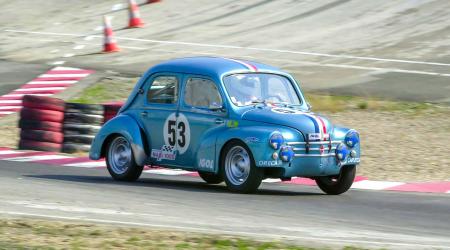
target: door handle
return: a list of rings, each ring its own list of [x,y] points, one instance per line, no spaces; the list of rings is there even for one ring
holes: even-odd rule
[[[148,112],[146,111],[142,111],[141,114],[141,116],[147,116]]]
[[[224,120],[219,118],[215,119],[215,123],[217,124],[221,124],[224,123]]]

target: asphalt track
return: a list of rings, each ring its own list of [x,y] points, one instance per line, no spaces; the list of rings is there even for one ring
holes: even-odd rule
[[[144,174],[138,182],[132,183],[115,182],[110,178],[105,169],[90,169],[48,166],[39,164],[0,161],[0,217],[32,217],[46,219],[70,220],[142,227],[163,228],[219,234],[236,234],[264,240],[275,239],[294,242],[310,246],[356,246],[410,249],[450,249],[450,225],[449,220],[450,200],[448,195],[408,193],[361,191],[352,190],[340,196],[326,196],[316,187],[281,185],[264,182],[257,194],[246,195],[229,193],[223,185],[208,186],[198,178],[182,176],[160,176]]]
[[[15,89],[34,78],[38,75],[46,71],[51,66],[39,64],[24,63],[8,61],[0,60],[0,95],[6,94]]]

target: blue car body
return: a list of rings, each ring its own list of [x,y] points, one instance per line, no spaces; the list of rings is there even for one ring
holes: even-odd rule
[[[195,171],[218,173],[222,151],[225,145],[232,140],[239,140],[246,144],[253,156],[256,166],[267,169],[265,177],[286,178],[295,176],[310,177],[338,175],[341,169],[346,166],[359,164],[360,154],[359,135],[353,130],[336,126],[323,116],[310,112],[299,85],[292,76],[274,67],[254,62],[212,57],[193,57],[172,60],[161,63],[149,69],[138,82],[126,102],[117,115],[103,126],[95,138],[91,147],[90,158],[95,160],[104,157],[109,141],[116,135],[121,135],[127,138],[131,145],[135,161],[139,165],[156,165]],[[224,85],[224,76],[243,73],[280,75],[288,79],[292,84],[296,93],[302,101],[295,107],[287,105],[272,105],[268,103],[257,103],[246,106],[238,106],[233,103]],[[210,80],[216,85],[223,102],[215,109],[198,109],[185,104],[184,89],[187,81],[193,77]],[[178,100],[174,103],[148,103],[147,96],[152,83],[158,76],[169,76],[175,78],[180,84],[177,90]]]

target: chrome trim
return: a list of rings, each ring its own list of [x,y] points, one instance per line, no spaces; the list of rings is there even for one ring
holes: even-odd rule
[[[293,148],[294,151],[298,150],[299,151],[304,151],[307,149],[305,148]],[[309,148],[309,151],[320,151],[320,148]],[[327,146],[326,148],[323,148],[324,151],[328,151],[329,150]],[[331,150],[335,150],[336,148],[337,147],[332,147]]]
[[[327,154],[294,154],[294,157],[335,157],[335,154],[334,153],[331,153]]]
[[[327,141],[315,141],[311,142],[307,142],[309,143],[308,144],[313,145],[327,145],[331,142]],[[303,145],[307,144],[306,142],[287,142],[288,145]],[[342,143],[341,141],[331,141],[332,144],[337,144]]]

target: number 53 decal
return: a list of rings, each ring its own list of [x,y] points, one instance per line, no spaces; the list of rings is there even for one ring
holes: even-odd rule
[[[179,154],[182,154],[188,149],[190,141],[190,128],[189,123],[187,119],[184,115],[180,113],[177,118],[175,113],[171,113],[168,117],[165,122],[163,129],[163,132],[165,145],[169,145],[174,147],[177,150]]]

